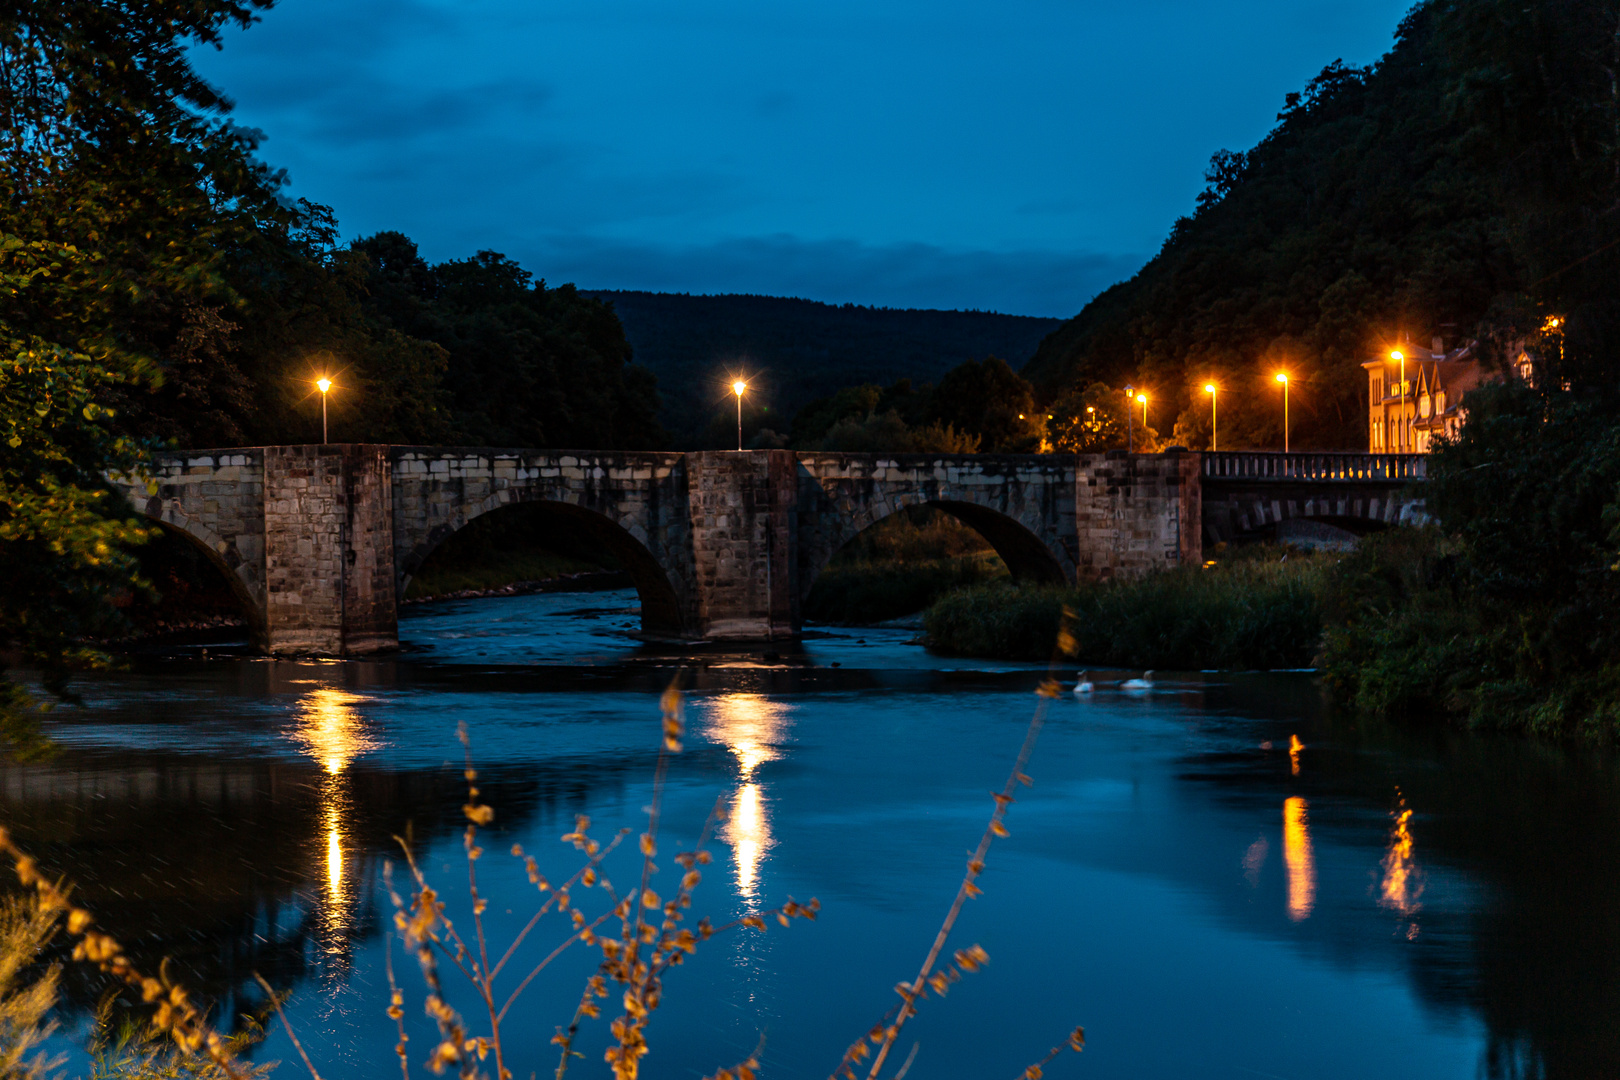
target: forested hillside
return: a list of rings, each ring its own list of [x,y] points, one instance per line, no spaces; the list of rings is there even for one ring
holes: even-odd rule
[[[1295,447],[1363,447],[1366,382],[1359,363],[1408,335],[1426,345],[1432,335],[1472,336],[1498,303],[1535,280],[1528,267],[1549,236],[1528,236],[1509,209],[1517,173],[1536,173],[1547,157],[1523,153],[1535,139],[1575,139],[1547,128],[1504,154],[1503,125],[1546,106],[1571,123],[1582,124],[1576,87],[1590,46],[1577,38],[1580,11],[1553,20],[1542,7],[1457,2],[1420,4],[1401,24],[1393,50],[1369,69],[1332,64],[1300,93],[1288,95],[1274,131],[1249,151],[1215,153],[1194,213],[1177,221],[1158,255],[1132,279],[1103,293],[1046,340],[1023,370],[1048,400],[1093,381],[1145,385],[1178,421],[1174,441],[1208,446],[1209,408],[1202,386],[1212,379],[1222,386],[1220,425],[1222,446],[1281,446],[1281,409],[1274,373],[1289,371]]]
[[[787,435],[797,410],[812,400],[856,384],[889,384],[901,379],[933,383],[960,363],[996,355],[1021,365],[1059,321],[986,312],[889,309],[753,295],[702,296],[622,291],[582,291],[581,295],[609,301],[622,322],[637,362],[655,373],[663,402],[661,417],[679,445],[730,446],[735,438],[735,407],[728,388],[733,373],[747,373],[751,386],[745,419],[749,434],[764,427]]]

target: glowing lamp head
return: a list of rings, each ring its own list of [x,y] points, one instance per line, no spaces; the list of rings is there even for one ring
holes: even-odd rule
[[[1204,385],[1204,391],[1210,394],[1214,394],[1218,391],[1216,387],[1213,383]]]
[[[1139,394],[1136,399],[1138,403],[1143,404],[1147,403],[1148,399],[1146,394]]]
[[[1095,406],[1087,406],[1086,410],[1088,414],[1089,413],[1095,413]]]
[[[1398,362],[1404,360],[1404,354],[1399,350],[1392,350],[1389,355],[1391,360]]]
[[[328,378],[323,377],[317,380],[316,384],[319,390],[324,394],[328,392],[332,384]]]
[[[1276,374],[1275,378],[1278,383],[1287,384],[1289,380],[1287,374],[1280,372]]]
[[[735,395],[740,396],[744,393],[747,388],[747,383],[742,380],[737,380],[732,383],[731,387]]]

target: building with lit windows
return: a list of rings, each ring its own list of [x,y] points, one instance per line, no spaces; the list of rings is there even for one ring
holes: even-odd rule
[[[1470,390],[1487,383],[1500,381],[1501,374],[1486,369],[1477,354],[1478,344],[1471,340],[1447,351],[1442,338],[1435,336],[1429,348],[1405,343],[1383,356],[1363,363],[1369,378],[1368,450],[1375,453],[1428,453],[1436,436],[1454,436],[1465,420],[1462,400]],[[1522,348],[1511,370],[1514,377],[1532,381],[1535,362]]]

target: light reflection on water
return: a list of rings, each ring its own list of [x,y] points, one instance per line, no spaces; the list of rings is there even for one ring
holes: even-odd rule
[[[346,972],[351,954],[350,939],[356,929],[356,890],[345,874],[346,819],[353,808],[344,773],[355,759],[382,746],[381,740],[370,730],[361,708],[368,699],[334,686],[319,684],[301,696],[294,706],[295,725],[287,735],[294,745],[320,765],[326,776],[320,787],[321,823],[325,838],[325,890],[317,905],[320,945],[329,975]]]
[[[771,834],[769,812],[760,783],[753,778],[760,765],[780,757],[779,743],[785,738],[788,724],[786,705],[752,693],[720,694],[709,702],[711,717],[703,732],[707,738],[726,747],[736,759],[740,782],[731,801],[730,813],[719,835],[732,849],[737,893],[751,908],[758,909],[758,885],[760,865],[774,844]]]

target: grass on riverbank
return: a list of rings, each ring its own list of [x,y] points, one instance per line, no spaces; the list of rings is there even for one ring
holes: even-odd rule
[[[804,616],[812,621],[860,625],[886,621],[916,614],[953,590],[1006,578],[1008,573],[1004,563],[975,531],[942,511],[924,506],[896,513],[861,533],[840,551],[817,578],[805,602]]]
[[[1312,665],[1322,637],[1322,599],[1327,575],[1337,557],[1276,548],[1260,548],[1240,553],[1209,568],[1183,567],[1142,577],[1069,587],[1015,587],[1009,584],[993,584],[956,592],[939,600],[924,616],[932,647],[941,652],[1009,659],[1048,659],[1065,604],[1075,611],[1074,630],[1081,664],[1174,669],[1251,668],[1298,668]]]

